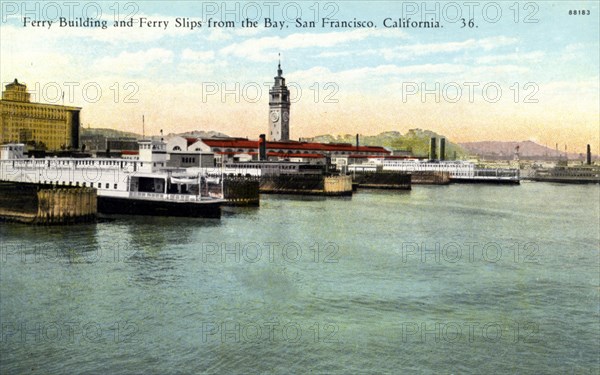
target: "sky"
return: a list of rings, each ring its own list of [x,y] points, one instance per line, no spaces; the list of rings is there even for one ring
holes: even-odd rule
[[[493,140],[504,141],[532,141],[571,152],[584,152],[586,143],[600,149],[600,103],[599,10],[598,1],[530,2],[458,2],[389,1],[211,2],[173,1],[84,2],[72,1],[42,2],[0,1],[0,80],[4,86],[16,78],[27,85],[34,101],[82,107],[82,126],[103,127],[149,134],[215,130],[233,136],[256,138],[268,128],[268,91],[276,72],[279,59],[293,99],[290,120],[291,139],[325,134],[374,134],[418,128],[432,130],[457,142]],[[60,26],[60,17],[73,21],[106,21],[108,27]],[[322,20],[350,21],[350,27],[332,27]],[[422,27],[412,21],[438,21],[441,27]],[[314,27],[297,27],[296,19],[315,22]],[[266,18],[285,24],[267,28]],[[257,21],[257,27],[241,23],[247,19]],[[400,19],[410,27],[392,27]],[[203,24],[192,29],[184,20]],[[216,22],[230,21],[229,25],[212,26]],[[114,27],[115,20],[126,22],[123,26]],[[575,10],[584,14],[569,15]]]

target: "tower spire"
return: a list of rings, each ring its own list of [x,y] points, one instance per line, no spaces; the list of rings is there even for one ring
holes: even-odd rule
[[[278,76],[281,77],[282,75],[281,62],[280,53],[278,53]]]
[[[278,68],[277,75],[274,79],[274,83],[269,92],[269,131],[267,135],[270,141],[289,141],[289,125],[290,103],[290,93],[285,83],[285,78],[282,76],[281,61],[280,53],[278,53]]]

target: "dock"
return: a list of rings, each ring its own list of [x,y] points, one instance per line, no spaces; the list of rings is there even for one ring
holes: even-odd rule
[[[30,224],[53,225],[66,225],[76,223],[86,223],[95,222],[97,218],[97,198],[96,189],[80,187],[58,187],[48,184],[40,184],[9,182],[0,182],[0,220]]]

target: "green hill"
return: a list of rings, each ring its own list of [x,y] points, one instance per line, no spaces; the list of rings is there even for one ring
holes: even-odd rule
[[[446,138],[446,159],[452,159],[455,152],[458,159],[467,157],[468,153],[464,148],[457,144],[452,142],[446,137],[429,130],[415,129],[411,129],[404,135],[397,131],[390,131],[371,136],[365,135],[360,135],[360,144],[367,146],[381,146],[396,150],[410,151],[414,156],[426,157],[429,151],[430,137],[437,137],[439,147],[439,138]],[[327,134],[328,135],[320,135],[315,137],[302,139],[308,141],[330,143],[345,143],[356,144],[356,134],[345,134],[336,136]]]

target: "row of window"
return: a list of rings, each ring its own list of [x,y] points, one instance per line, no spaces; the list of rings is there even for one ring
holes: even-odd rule
[[[65,181],[63,181],[59,184],[58,182],[54,183],[57,185],[66,186],[74,186],[79,187],[81,182],[77,181],[74,185],[72,181],[68,181],[68,185]],[[94,186],[94,182],[90,182],[90,187],[96,187],[96,188],[100,189],[102,188],[102,184],[103,183],[99,182]],[[105,183],[105,189],[109,189],[110,188],[110,184],[109,183]],[[44,184],[53,184],[53,182],[51,181],[43,181]],[[82,181],[81,186],[83,187],[87,187],[87,183]],[[118,184],[115,183],[113,186],[114,190],[118,188]]]
[[[312,151],[320,152],[323,150],[287,150],[281,149],[277,150],[268,148],[267,152],[277,152],[283,154],[289,154],[290,156],[293,154],[300,154]],[[362,151],[329,151],[325,150],[325,152],[330,152],[331,154],[342,155],[370,155],[373,153]],[[257,149],[237,149],[237,151],[233,149],[228,148],[223,151],[229,153],[236,152],[242,153],[255,152]],[[213,151],[216,152],[221,152],[222,150],[219,148],[214,148]]]
[[[119,166],[122,161],[116,161],[94,160],[79,160],[75,161],[69,160],[62,160],[58,159],[54,160],[50,160],[46,159],[47,160],[37,161],[36,160],[37,164],[42,164],[47,161],[48,165],[68,165],[74,163],[76,167],[80,165],[84,165],[113,166]],[[143,162],[140,162],[140,166],[143,166]],[[162,163],[158,163],[161,165],[162,167]],[[155,165],[156,167],[156,162]]]
[[[21,108],[11,108],[4,112],[5,114],[13,116],[17,118],[32,118],[41,119],[62,120],[66,120],[67,116],[66,112],[44,112],[44,110],[29,110]]]
[[[232,168],[263,169],[263,168],[268,169],[298,169],[298,165],[280,164],[243,164],[239,163],[241,164],[225,164],[226,168]]]

